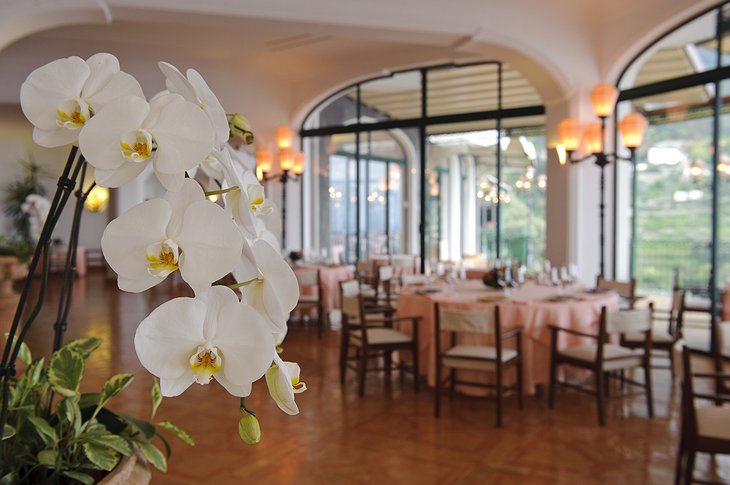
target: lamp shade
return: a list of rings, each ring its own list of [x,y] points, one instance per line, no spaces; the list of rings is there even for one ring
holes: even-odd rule
[[[607,117],[611,115],[613,111],[618,95],[618,91],[616,87],[612,85],[603,83],[598,85],[591,91],[590,96],[595,114],[599,117]]]
[[[640,146],[643,140],[644,135],[648,126],[648,121],[644,116],[637,112],[633,112],[622,118],[618,124],[618,127],[622,137],[624,145],[629,148],[636,148]]]
[[[568,153],[577,149],[580,143],[581,131],[581,123],[577,120],[568,118],[560,122],[558,126],[558,135],[560,139],[560,143]]]
[[[294,162],[293,158],[293,154],[290,148],[283,148],[279,150],[279,163],[281,170],[287,171],[292,170]]]
[[[585,152],[595,154],[603,152],[603,136],[601,123],[595,122],[587,125],[583,131],[582,147]]]
[[[271,151],[265,149],[261,149],[256,152],[257,166],[262,172],[266,173],[271,171],[272,163],[272,159],[273,159]]]
[[[286,126],[281,126],[276,129],[275,136],[278,149],[290,149],[292,145],[293,132],[290,127]]]
[[[304,154],[301,152],[295,152],[293,158],[293,165],[292,169],[293,173],[298,174],[303,173],[304,163]]]

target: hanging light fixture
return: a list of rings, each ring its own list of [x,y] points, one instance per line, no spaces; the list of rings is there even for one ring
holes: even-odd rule
[[[600,122],[590,123],[582,130],[579,121],[572,119],[565,119],[558,124],[558,135],[560,139],[560,143],[556,148],[561,165],[579,163],[586,160],[593,159],[596,165],[601,169],[600,180],[600,202],[599,206],[600,228],[600,275],[604,276],[605,262],[604,255],[605,237],[604,227],[605,211],[605,167],[612,161],[624,160],[629,161],[635,166],[635,151],[641,144],[649,122],[640,113],[632,113],[623,118],[618,125],[624,145],[629,149],[630,156],[628,158],[605,152],[604,147],[606,120],[612,114],[618,98],[618,90],[610,84],[600,84],[591,91],[590,97],[595,115],[599,118]],[[575,158],[574,155],[579,146],[586,155],[581,158]]]

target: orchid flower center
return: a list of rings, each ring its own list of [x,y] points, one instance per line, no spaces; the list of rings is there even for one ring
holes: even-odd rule
[[[271,206],[265,205],[265,194],[263,189],[260,185],[249,184],[246,189],[246,194],[250,204],[253,213],[259,215],[268,215],[273,209]]]
[[[159,243],[153,244],[148,247],[146,252],[146,256],[148,263],[148,271],[152,276],[165,277],[171,273],[179,269],[179,261],[182,254],[182,251],[174,241],[169,239]]]
[[[90,109],[87,103],[79,98],[64,101],[58,105],[57,110],[58,119],[56,121],[57,126],[71,130],[77,130],[83,127],[85,123],[90,117]]]
[[[222,357],[219,353],[218,348],[206,343],[205,347],[200,345],[189,359],[189,364],[195,375],[196,382],[202,385],[208,384],[211,380],[214,374],[220,370],[222,365]]]
[[[127,132],[121,139],[120,144],[123,156],[128,160],[134,162],[143,162],[150,158],[153,148],[153,142],[152,135],[144,129],[138,129]]]

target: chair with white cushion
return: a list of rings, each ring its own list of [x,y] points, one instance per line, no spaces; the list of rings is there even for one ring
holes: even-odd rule
[[[622,378],[622,383],[626,382],[645,389],[648,415],[654,417],[651,377],[652,321],[653,303],[646,308],[617,311],[609,311],[606,307],[602,307],[597,335],[553,325],[549,325],[551,332],[551,356],[549,402],[549,407],[554,408],[556,386],[561,385],[595,394],[597,403],[598,419],[601,426],[605,426],[605,385],[610,372],[642,368],[645,378],[643,383],[629,379]],[[595,386],[592,390],[557,379],[557,370],[559,365],[568,365],[591,371],[594,375]],[[644,335],[642,349],[630,348],[610,343],[608,339],[610,334],[623,334],[640,333]],[[592,339],[595,343],[574,346],[558,349],[558,338],[561,333]]]
[[[502,427],[502,405],[505,390],[516,390],[519,409],[523,409],[523,387],[522,383],[523,367],[521,349],[521,327],[512,328],[504,333],[501,328],[499,306],[492,311],[470,311],[455,309],[437,303],[435,313],[436,317],[435,322],[436,382],[434,414],[438,418],[440,414],[440,402],[443,387],[448,386],[452,397],[457,384],[491,388],[496,390],[496,426]],[[495,375],[495,384],[460,380],[457,376],[457,370],[481,371]],[[465,334],[494,335],[494,345],[463,345],[458,343],[458,335]],[[511,368],[516,368],[516,384],[508,386],[504,384],[505,373]],[[449,370],[447,377],[442,380],[442,371],[445,368]],[[443,346],[442,341],[448,332],[448,346]],[[513,347],[506,347],[505,342],[511,340],[515,343]]]
[[[341,284],[342,326],[342,343],[340,359],[340,380],[344,384],[347,368],[353,369],[358,375],[358,393],[361,398],[364,394],[365,382],[365,373],[369,370],[385,370],[386,376],[390,378],[393,366],[392,352],[406,350],[413,354],[410,368],[414,377],[414,388],[418,391],[419,378],[418,367],[418,322],[421,317],[393,317],[392,308],[370,305],[361,293],[352,293],[352,285],[348,289]],[[412,326],[412,336],[395,330],[392,324],[403,321],[410,321]],[[368,359],[383,357],[384,368],[368,369]],[[407,363],[401,360],[398,365],[402,373]],[[354,355],[349,355],[354,348]]]
[[[636,284],[635,278],[627,281],[608,280],[599,275],[597,278],[596,288],[600,290],[612,290],[617,292],[621,298],[621,309],[633,308],[637,299],[635,292]]]
[[[693,373],[691,360],[694,352],[684,346],[683,353],[682,414],[681,431],[676,464],[675,485],[682,483],[688,485],[694,482],[693,477],[695,457],[698,452],[717,454],[730,454],[730,408],[721,404],[730,403],[730,395],[700,392],[695,391],[694,381],[699,379],[714,381],[721,380],[726,381],[730,380],[730,374],[716,373]],[[708,401],[707,405],[697,406],[697,401]],[[712,384],[708,382],[708,387],[713,388]]]
[[[431,281],[431,277],[427,275],[421,274],[405,274],[401,276],[401,281],[402,287],[417,286],[422,286],[427,284]]]

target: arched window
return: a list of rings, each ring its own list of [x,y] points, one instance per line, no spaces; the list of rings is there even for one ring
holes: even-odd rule
[[[705,297],[716,299],[714,292],[707,293],[708,288],[719,288],[730,276],[730,197],[730,123],[728,99],[730,92],[730,45],[727,33],[730,10],[724,5],[712,9],[686,22],[657,40],[629,64],[619,79],[620,92],[617,118],[631,110],[642,112],[650,122],[643,146],[638,150],[635,168],[627,164],[616,166],[614,271],[617,278],[636,277],[640,292],[668,294],[677,278],[682,286],[705,289]]]
[[[538,265],[544,260],[545,230],[546,149],[544,131],[544,107],[534,87],[517,71],[501,62],[481,62],[468,64],[436,66],[400,71],[349,86],[320,103],[304,120],[300,133],[310,169],[305,172],[303,241],[305,250],[332,259],[346,261],[400,253],[424,255],[423,266],[446,260],[511,259]]]

